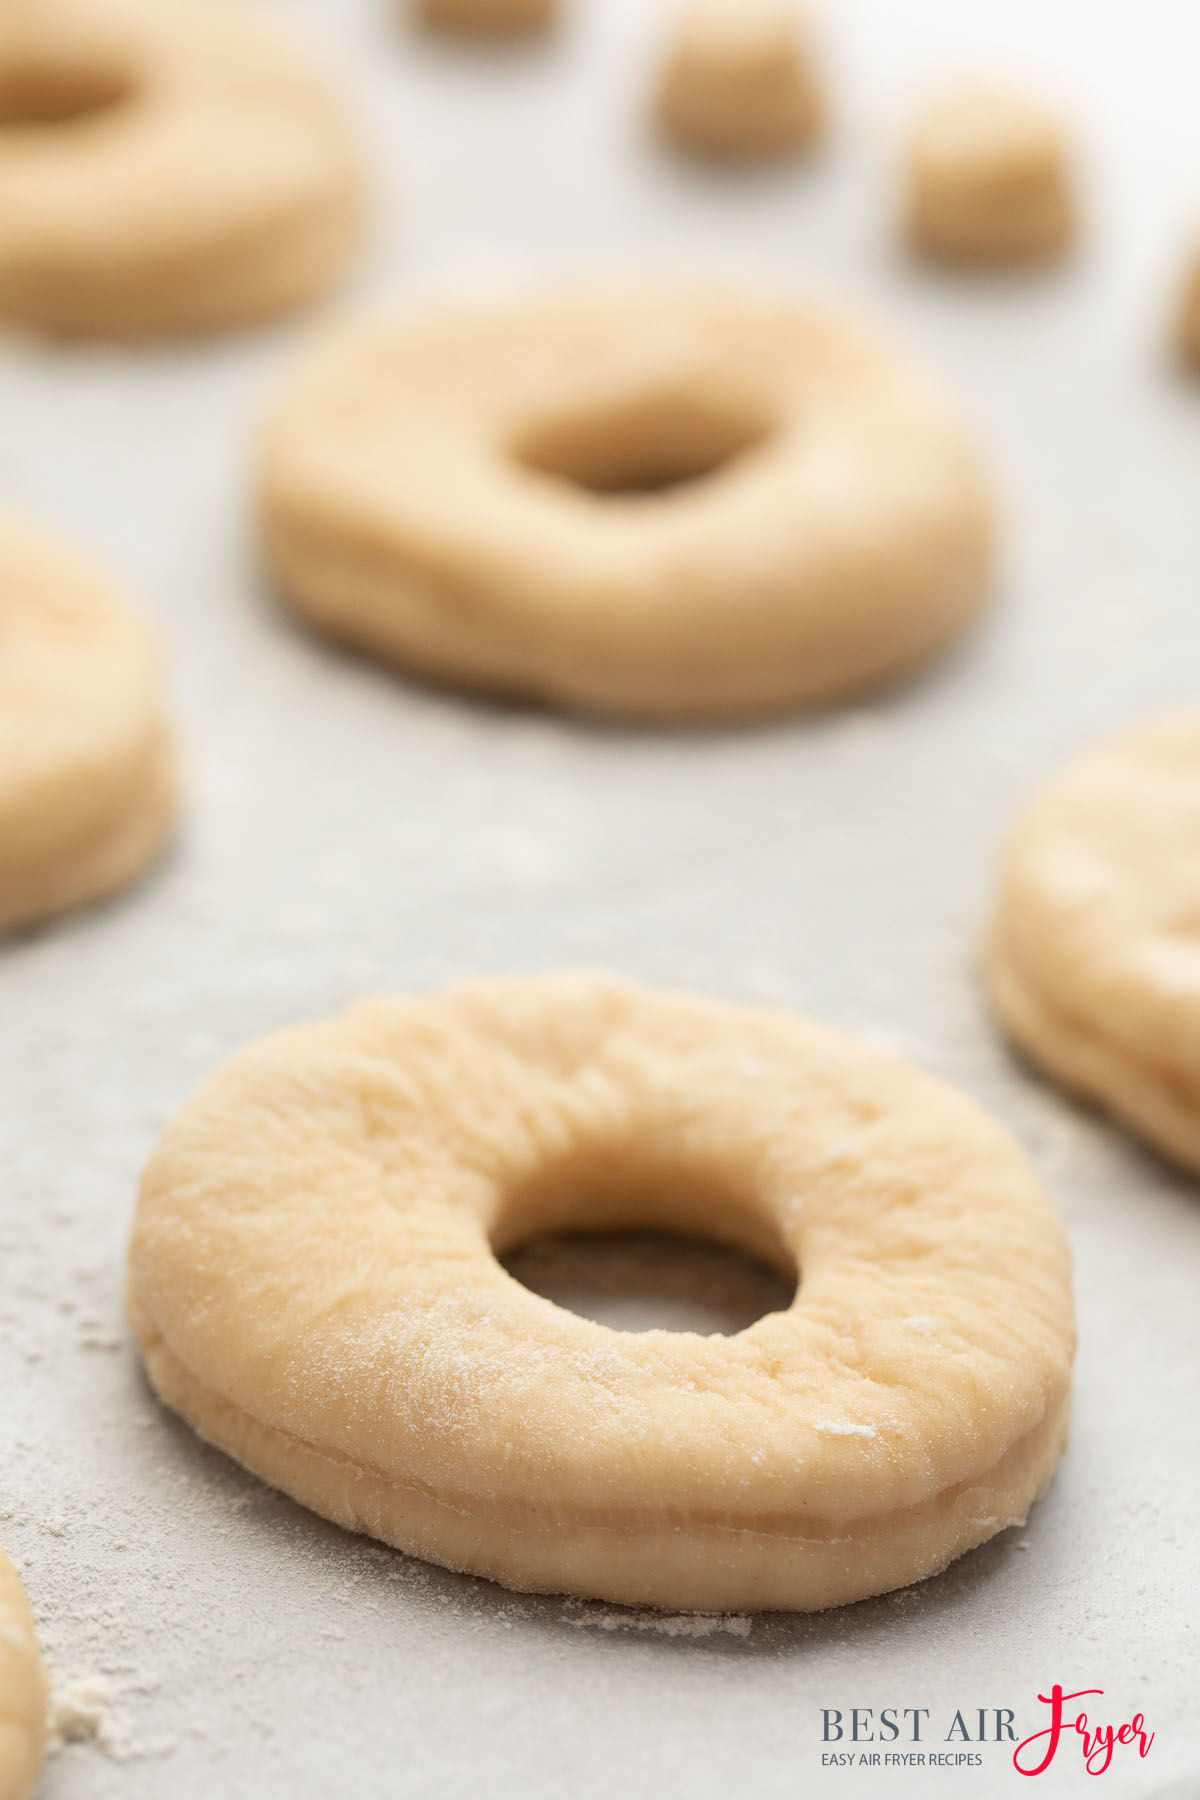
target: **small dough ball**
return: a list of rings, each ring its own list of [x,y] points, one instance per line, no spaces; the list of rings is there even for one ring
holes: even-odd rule
[[[1200,371],[1200,247],[1193,252],[1176,315],[1175,342],[1178,354],[1185,363]]]
[[[910,136],[906,156],[907,218],[910,237],[919,247],[936,255],[963,260],[1021,260],[1050,254],[1064,247],[1072,235],[1074,218],[1068,150],[1059,124],[1042,106],[1019,92],[985,84],[963,84],[946,91],[926,107]]]
[[[560,11],[559,0],[413,0],[414,11],[421,22],[437,28],[499,34],[531,32],[550,27],[557,21]]]
[[[45,1735],[46,1683],[29,1608],[17,1573],[0,1549],[0,1800],[24,1800],[31,1795],[42,1757]]]
[[[819,135],[824,121],[824,106],[815,71],[807,21],[790,0],[692,0],[680,14],[659,81],[656,110],[662,127],[690,150],[717,156],[768,155],[807,145]]]

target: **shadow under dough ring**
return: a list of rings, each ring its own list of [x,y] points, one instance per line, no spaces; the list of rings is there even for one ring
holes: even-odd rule
[[[1047,1485],[1065,1441],[1073,1333],[1067,1249],[1055,1214],[1015,1143],[972,1104],[933,1078],[798,1020],[576,975],[480,982],[423,1000],[365,1002],[339,1018],[272,1036],[229,1061],[167,1129],[145,1173],[130,1253],[129,1312],[153,1385],[203,1436],[317,1512],[423,1558],[511,1586],[678,1610],[821,1609],[929,1576],[1024,1515]],[[514,1281],[496,1257],[539,1231],[643,1229],[697,1234],[740,1246],[800,1277],[795,1301],[733,1336],[618,1331],[562,1310]]]
[[[322,71],[249,7],[226,0],[5,0],[0,9],[0,313],[52,331],[118,336],[207,330],[253,321],[302,303],[327,286],[340,270],[359,230],[361,180],[346,118]]]
[[[175,758],[160,709],[158,655],[152,633],[130,613],[86,564],[7,515],[0,515],[0,933],[111,893],[141,873],[162,848],[176,808]]]
[[[19,1578],[4,1552],[0,1549],[0,1800],[25,1800],[32,1792],[41,1760],[45,1736],[46,1684],[29,1608]]]
[[[997,1013],[1014,1038],[1035,1061],[1077,1091],[1101,1103],[1172,1158],[1200,1173],[1200,756],[1200,711],[1175,712],[1114,738],[1073,761],[1033,799],[1016,823],[1003,855],[989,947],[989,982]]]
[[[576,288],[489,305],[425,306],[342,334],[293,373],[268,420],[260,465],[266,551],[287,597],[318,625],[423,674],[603,714],[663,719],[748,714],[833,699],[868,686],[931,654],[977,605],[989,568],[992,513],[976,453],[940,396],[903,357],[853,321],[809,305],[697,287]]]

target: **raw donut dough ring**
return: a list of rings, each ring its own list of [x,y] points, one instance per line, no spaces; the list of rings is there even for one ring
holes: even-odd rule
[[[301,304],[326,288],[342,268],[359,229],[360,177],[346,119],[322,72],[262,18],[225,0],[6,0],[0,11],[0,313],[47,330],[118,337],[202,331],[251,322]]]
[[[1103,744],[1073,761],[1036,796],[1017,821],[1002,856],[989,950],[989,983],[1003,1025],[1033,1060],[1081,1094],[1101,1103],[1169,1156],[1200,1173],[1200,859],[1200,712],[1176,711]]]
[[[46,1683],[29,1607],[19,1578],[7,1556],[0,1549],[0,1800],[25,1800],[32,1792],[43,1754],[46,1726]]]
[[[1193,370],[1200,369],[1200,247],[1192,251],[1175,310],[1173,342],[1176,353],[1183,364]]]
[[[1013,1140],[966,1100],[930,1077],[799,1021],[581,975],[481,982],[423,1000],[367,1002],[336,1019],[279,1033],[230,1060],[169,1126],[145,1173],[129,1258],[129,1315],[155,1389],[206,1438],[320,1514],[424,1558],[516,1587],[682,1610],[820,1609],[917,1581],[1024,1516],[1046,1487],[1065,1440],[1073,1333],[1066,1242],[1050,1205]],[[513,1281],[495,1255],[543,1229],[696,1230],[804,1272],[796,1301],[730,1338],[658,1331],[629,1335],[563,1311]]]
[[[411,0],[416,15],[424,23],[435,28],[488,35],[521,35],[549,28],[557,22],[561,9],[561,0]]]
[[[86,564],[7,515],[0,514],[0,932],[21,927],[118,890],[143,871],[161,850],[177,806],[175,758],[160,709],[157,647],[151,635]]]
[[[698,287],[581,287],[489,305],[427,306],[345,333],[295,371],[270,414],[261,457],[261,502],[267,555],[286,597],[317,625],[426,676],[603,714],[672,720],[744,715],[844,697],[930,655],[977,605],[989,565],[992,514],[976,455],[941,399],[901,356],[855,323],[812,306]],[[620,491],[684,480],[663,492]]]

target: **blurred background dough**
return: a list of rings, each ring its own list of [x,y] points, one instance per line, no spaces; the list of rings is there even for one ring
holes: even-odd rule
[[[46,1724],[46,1683],[28,1604],[18,1576],[4,1552],[0,1548],[0,1800],[25,1800],[32,1792],[42,1756]]]
[[[160,706],[158,652],[152,634],[83,562],[8,515],[0,514],[0,811],[0,933],[108,894],[139,875],[161,850],[176,810],[175,757]]]
[[[317,64],[252,8],[225,0],[5,0],[0,10],[0,314],[52,331],[118,337],[213,330],[254,321],[300,305],[328,287],[341,272],[361,229],[361,177],[347,112]]]

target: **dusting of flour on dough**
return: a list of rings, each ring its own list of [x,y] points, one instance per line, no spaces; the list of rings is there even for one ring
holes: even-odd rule
[[[820,1434],[838,1437],[855,1437],[867,1440],[874,1439],[876,1435],[876,1427],[866,1424],[859,1424],[844,1420],[823,1420],[815,1422],[814,1429]]]

